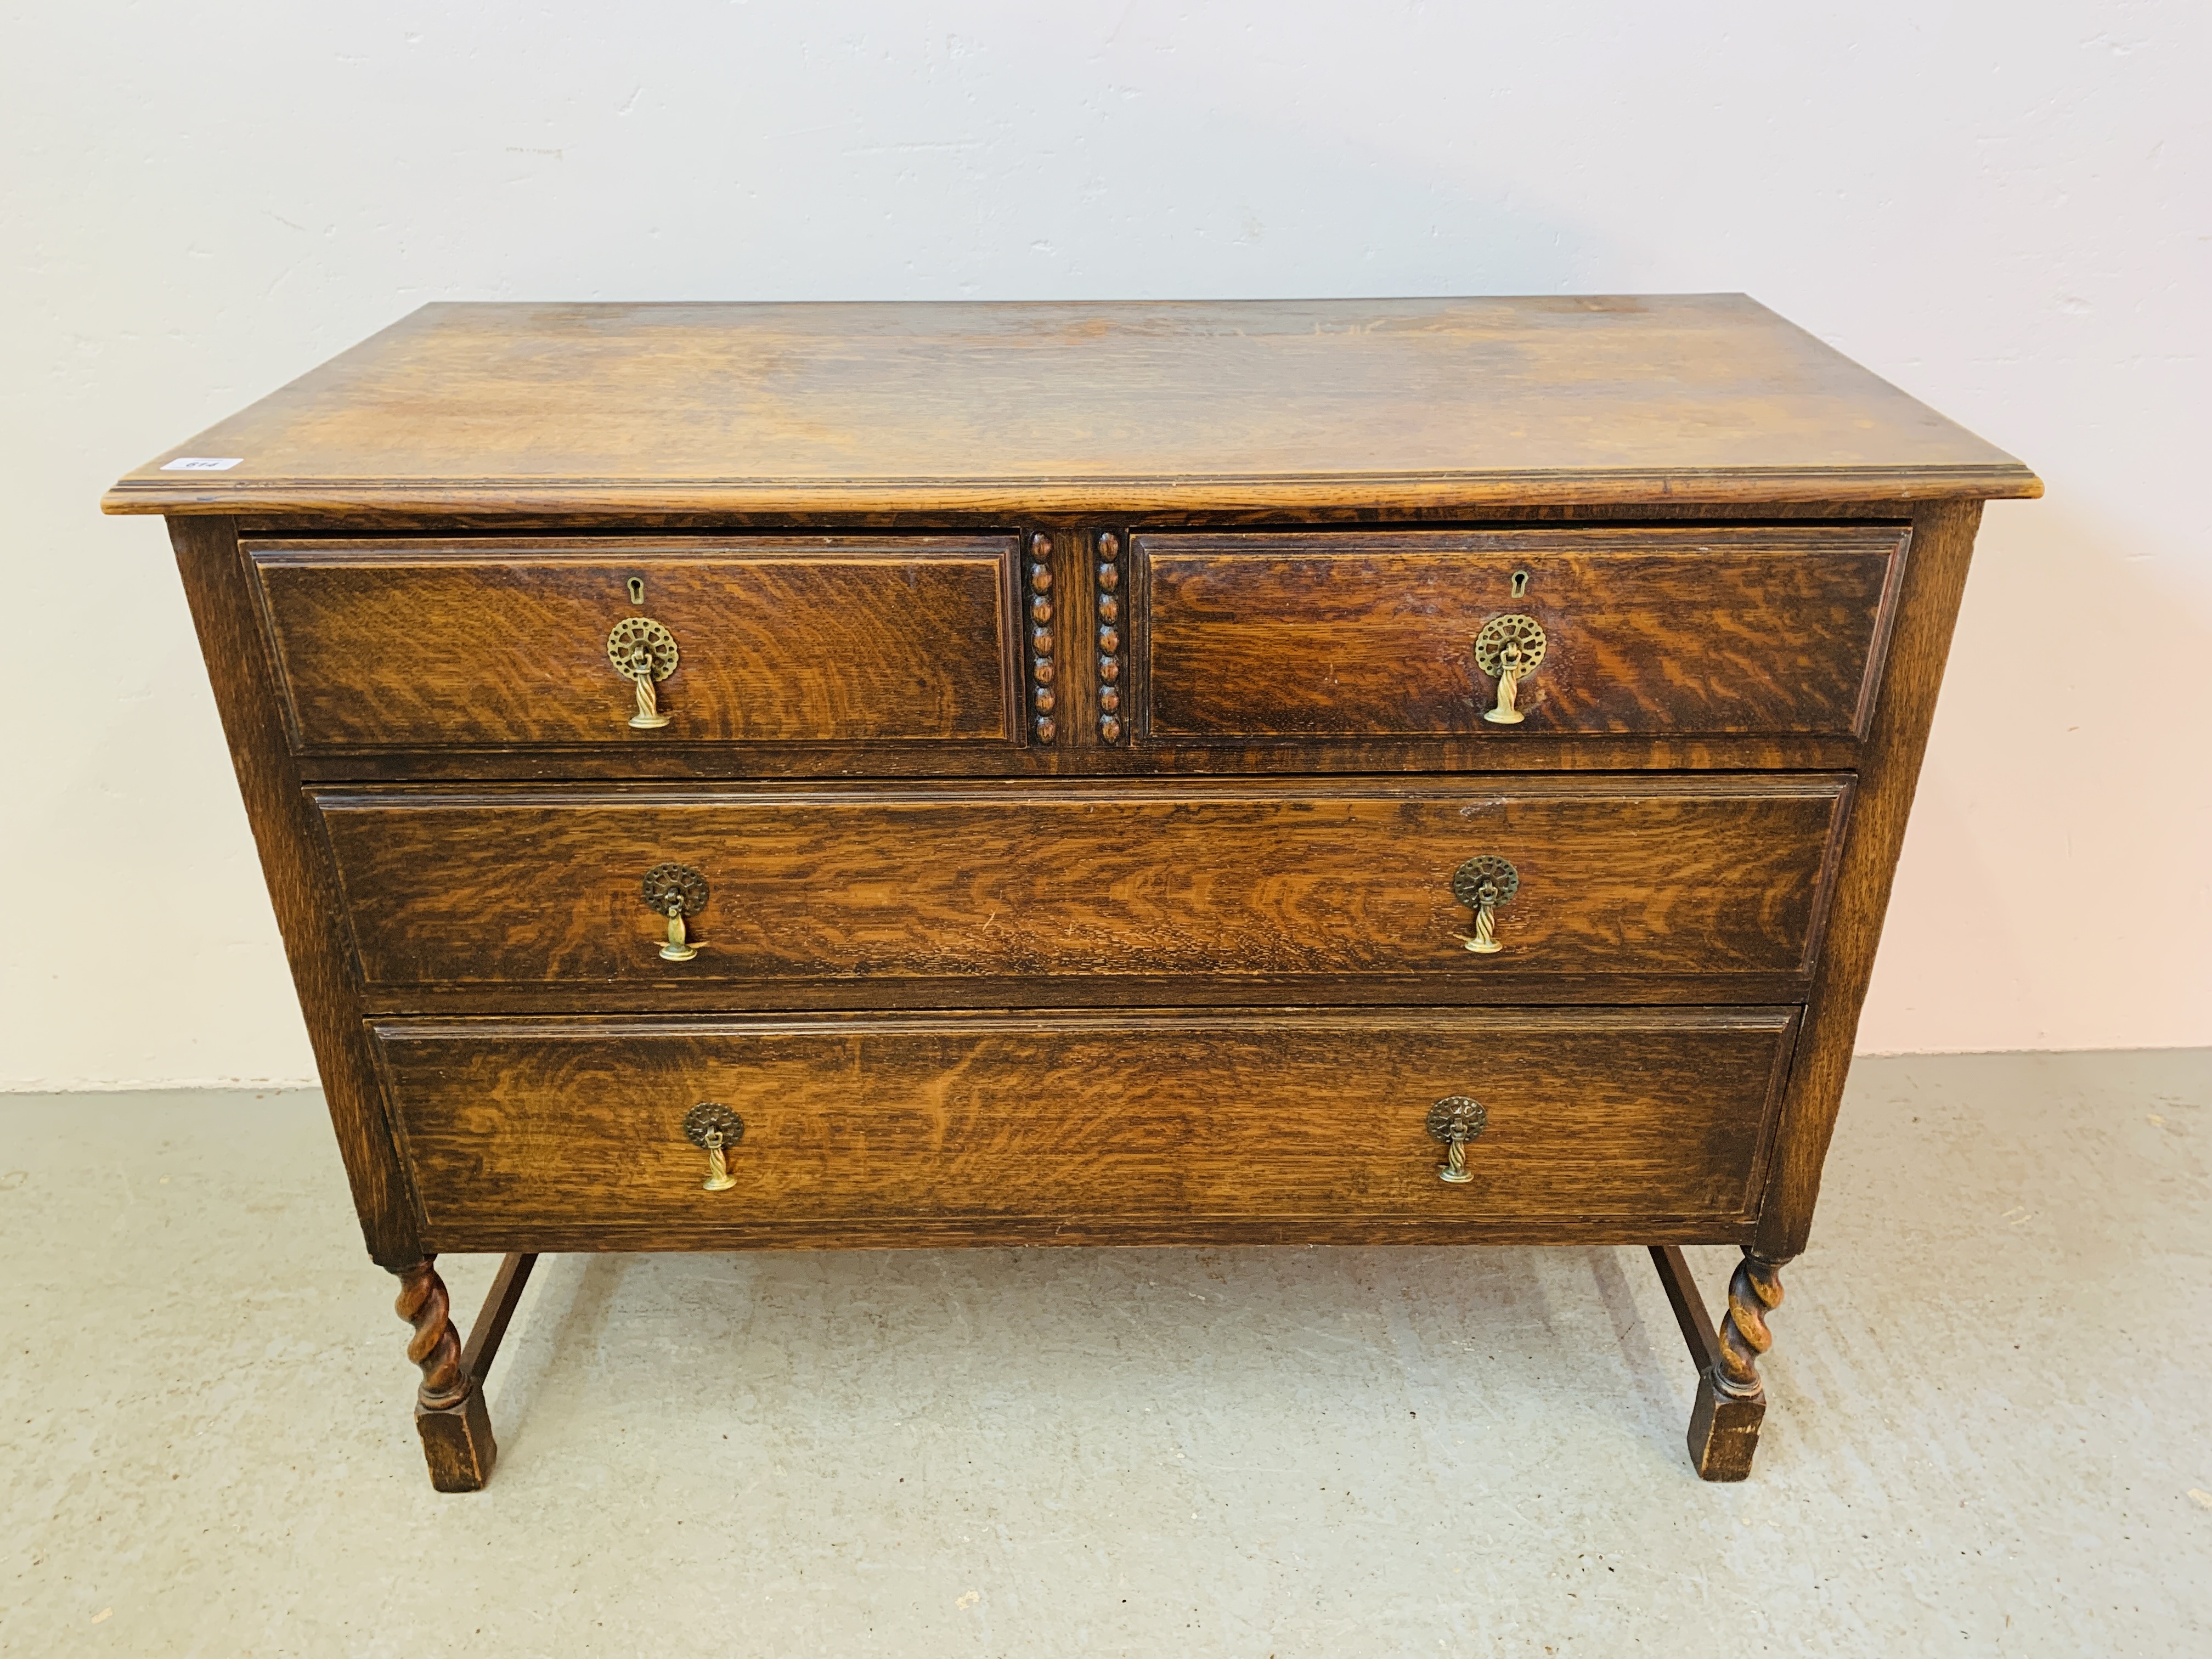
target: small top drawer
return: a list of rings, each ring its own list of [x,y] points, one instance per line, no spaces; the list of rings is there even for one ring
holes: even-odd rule
[[[1908,541],[1902,526],[1734,529],[1581,529],[1141,534],[1133,539],[1133,572],[1143,598],[1141,735],[1161,742],[1585,734],[1864,736]]]
[[[629,538],[247,541],[246,547],[295,748],[303,752],[697,743],[851,744],[863,742],[1018,744],[1016,540],[1010,537]]]

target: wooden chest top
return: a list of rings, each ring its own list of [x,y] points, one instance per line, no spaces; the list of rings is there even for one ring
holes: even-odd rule
[[[1082,303],[432,304],[119,481],[102,502],[106,512],[265,515],[370,510],[394,514],[938,514],[1381,510],[1519,503],[1880,501],[2033,496],[2042,488],[2029,470],[1744,295]],[[222,471],[167,470],[186,457],[236,462]]]

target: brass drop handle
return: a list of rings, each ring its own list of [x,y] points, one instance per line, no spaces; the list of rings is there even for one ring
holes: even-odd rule
[[[679,655],[674,638],[664,626],[649,617],[630,617],[617,623],[607,638],[606,653],[617,672],[634,683],[635,710],[627,723],[635,729],[655,729],[667,726],[672,717],[659,708],[654,684],[669,678],[678,665]]]
[[[1447,1161],[1437,1167],[1438,1178],[1445,1183],[1463,1184],[1474,1179],[1467,1165],[1466,1145],[1480,1136],[1486,1126],[1486,1108],[1469,1097],[1454,1095],[1436,1101],[1426,1118],[1426,1129],[1430,1137],[1447,1146]]]
[[[685,1137],[707,1153],[707,1171],[702,1184],[702,1191],[723,1191],[738,1185],[728,1169],[727,1151],[740,1140],[746,1127],[742,1119],[727,1106],[716,1103],[702,1102],[694,1106],[686,1115],[683,1127]]]
[[[1455,873],[1451,885],[1455,898],[1474,910],[1474,934],[1459,936],[1467,950],[1478,954],[1495,954],[1505,948],[1495,939],[1496,910],[1510,902],[1517,890],[1520,878],[1516,868],[1504,859],[1480,854],[1464,862]]]
[[[641,896],[646,906],[667,918],[666,942],[659,947],[659,958],[673,963],[693,960],[699,952],[689,940],[684,919],[703,911],[710,894],[704,875],[693,867],[678,863],[662,863],[647,871],[641,884]]]
[[[1474,653],[1478,668],[1496,681],[1496,705],[1484,713],[1483,720],[1494,725],[1521,724],[1526,717],[1517,705],[1518,690],[1543,661],[1547,641],[1543,629],[1531,616],[1511,614],[1491,618],[1474,639]]]

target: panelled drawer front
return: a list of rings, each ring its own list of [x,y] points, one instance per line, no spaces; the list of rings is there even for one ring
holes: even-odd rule
[[[636,986],[1048,977],[1096,977],[1106,1002],[1116,975],[1805,975],[1850,787],[1845,777],[1448,780],[1353,787],[1272,783],[866,788],[720,786],[678,792],[392,789],[316,793],[343,881],[362,973],[368,986]],[[665,923],[642,896],[647,872],[672,863],[696,872],[706,902],[687,921],[694,960],[663,961]],[[1510,864],[1518,886],[1493,912],[1497,954],[1472,953],[1476,914],[1454,890],[1455,872],[1479,856]]]
[[[306,752],[540,745],[1019,742],[1017,595],[1013,538],[696,538],[257,542],[246,544],[295,744]],[[610,634],[623,623],[658,624],[674,647],[673,668],[653,684],[662,727],[634,726],[636,685],[610,660]]]
[[[1366,1218],[1426,1228],[1432,1237],[1644,1223],[1739,1224],[1752,1214],[1796,1014],[1785,1009],[1613,1012],[1291,1013],[1079,1018],[994,1016],[683,1022],[380,1022],[373,1028],[432,1244],[440,1250],[554,1247],[590,1234],[604,1243],[694,1243],[775,1228],[780,1243],[910,1218],[1052,1224],[1058,1237],[1200,1236],[1207,1218]],[[1426,1129],[1434,1103],[1453,1095],[1480,1101],[1487,1121],[1466,1147],[1467,1182],[1440,1181],[1447,1151]],[[732,1188],[705,1191],[706,1155],[684,1135],[686,1115],[702,1102],[724,1106],[743,1123],[725,1156]]]
[[[1577,734],[1864,736],[1906,547],[1903,528],[1877,526],[1790,529],[1569,529],[1385,532],[1311,532],[1136,536],[1132,545],[1139,593],[1142,732],[1160,741],[1403,738]],[[1475,643],[1488,623],[1517,616],[1541,629],[1542,658],[1516,689],[1516,724],[1485,720],[1498,703],[1498,678],[1479,662]]]

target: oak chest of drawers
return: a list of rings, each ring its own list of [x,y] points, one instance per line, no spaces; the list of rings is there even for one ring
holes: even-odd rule
[[[1701,1374],[1690,1452],[1708,1479],[1748,1473],[1780,1266],[1802,1249],[1982,501],[2039,493],[2027,471],[1741,296],[1098,305],[432,306],[117,483],[107,511],[167,514],[372,1256],[399,1278],[433,1480],[444,1490],[480,1486],[495,1455],[480,1387],[537,1252],[1003,1243],[1569,1243],[1649,1245]],[[433,1261],[452,1250],[506,1255],[485,1311],[465,1345]],[[1716,1327],[1679,1250],[1696,1242],[1744,1249]]]

